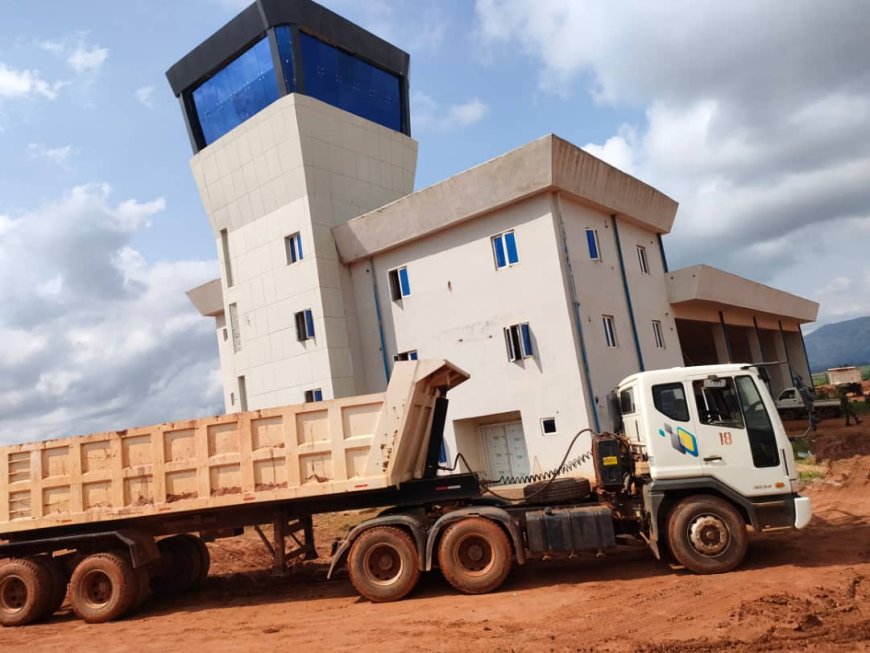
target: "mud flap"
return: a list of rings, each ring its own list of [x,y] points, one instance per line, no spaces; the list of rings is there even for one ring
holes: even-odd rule
[[[656,559],[661,560],[662,557],[659,545],[659,536],[658,513],[659,509],[664,498],[664,494],[658,493],[650,492],[649,485],[643,485],[643,498],[648,530],[648,534],[645,539],[649,547]]]

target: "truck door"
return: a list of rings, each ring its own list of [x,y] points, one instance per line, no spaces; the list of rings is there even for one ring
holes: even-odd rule
[[[692,408],[699,454],[705,474],[714,477],[747,497],[781,493],[789,487],[789,479],[784,470],[768,408],[753,376],[747,374],[731,377],[691,377],[693,400],[689,402]]]

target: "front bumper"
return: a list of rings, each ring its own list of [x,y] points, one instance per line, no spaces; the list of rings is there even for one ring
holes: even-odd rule
[[[794,528],[801,529],[807,526],[811,520],[812,516],[812,506],[810,498],[798,495],[794,495],[794,515],[795,513]]]

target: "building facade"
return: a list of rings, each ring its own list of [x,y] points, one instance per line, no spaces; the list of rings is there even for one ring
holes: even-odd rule
[[[771,366],[774,389],[791,384],[792,373],[810,381],[799,325],[815,319],[817,304],[706,266],[669,272],[661,237],[671,230],[678,206],[671,198],[557,137],[549,135],[419,192],[413,192],[417,145],[411,137],[408,110],[408,55],[310,1],[259,0],[173,67],[167,75],[183,109],[194,151],[191,166],[215,236],[222,277],[188,293],[201,313],[215,318],[227,412],[383,391],[395,360],[445,357],[472,374],[472,379],[452,392],[446,428],[447,458],[461,452],[470,466],[492,479],[516,479],[555,468],[578,430],[608,425],[606,395],[622,378],[639,370],[715,362],[782,361]],[[573,447],[571,459],[589,450],[588,434]]]

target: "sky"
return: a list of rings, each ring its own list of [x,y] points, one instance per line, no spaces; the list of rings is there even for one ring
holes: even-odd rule
[[[416,188],[424,187],[551,132],[655,186],[681,203],[673,231],[664,240],[671,269],[704,262],[821,302],[818,325],[870,314],[870,3],[859,0],[733,0],[688,0],[584,2],[573,0],[325,0],[321,3],[411,53],[411,131],[420,144]],[[6,3],[0,23],[0,311],[0,444],[128,427],[223,412],[212,320],[199,317],[184,291],[218,276],[215,246],[189,167],[191,151],[179,106],[163,75],[170,66],[249,4],[240,0],[128,0],[124,2],[44,0],[38,3]]]

